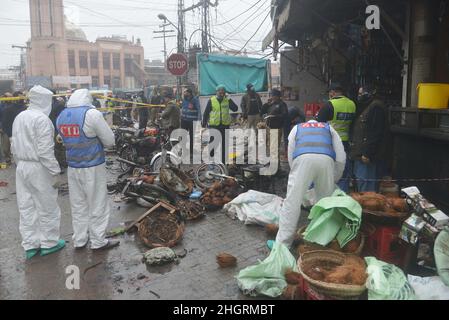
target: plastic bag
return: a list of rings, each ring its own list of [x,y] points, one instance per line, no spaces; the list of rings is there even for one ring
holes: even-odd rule
[[[449,227],[445,227],[440,233],[437,238],[435,242],[434,248],[434,252],[435,260],[439,276],[441,277],[441,279],[446,286],[449,286]]]
[[[449,287],[442,282],[441,277],[421,277],[410,275],[408,275],[408,281],[415,291],[416,299],[421,300],[449,300]]]
[[[366,257],[365,260],[368,266],[367,269],[368,278],[366,282],[366,286],[368,290],[368,300],[415,300],[415,293],[402,270],[394,265],[383,262],[373,257]]]
[[[224,206],[224,210],[237,215],[238,219],[246,224],[257,224],[261,225],[274,224],[279,224],[279,215],[284,199],[278,196],[272,194],[264,193],[252,190],[249,190],[248,192],[241,194],[230,202]]]
[[[238,285],[240,289],[246,295],[254,296],[263,295],[275,298],[280,296],[283,292],[287,285],[284,274],[289,269],[298,272],[297,262],[286,246],[280,243],[276,242],[269,256],[264,261],[260,262],[256,265],[248,267],[240,271],[237,277]]]
[[[337,238],[340,247],[343,247],[357,236],[360,227],[362,216],[362,208],[353,198],[348,196],[342,191],[337,189],[332,196],[320,200],[312,209],[308,217],[311,221],[304,234],[304,239],[307,241],[317,243],[323,246],[328,245],[333,239]]]

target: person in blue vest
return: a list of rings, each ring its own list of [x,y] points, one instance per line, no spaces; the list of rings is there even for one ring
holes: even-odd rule
[[[87,89],[81,89],[74,92],[67,103],[67,107],[59,116],[57,120],[57,128],[66,148],[66,155],[68,166],[68,181],[74,233],[73,238],[75,248],[84,248],[90,240],[90,249],[108,249],[119,245],[119,241],[115,241],[106,239],[106,229],[108,225],[110,213],[108,198],[104,148],[114,147],[115,143],[114,134],[108,125],[103,116],[92,104],[92,97]]]
[[[190,156],[192,162],[194,139],[194,122],[197,121],[201,122],[202,119],[200,103],[198,98],[193,95],[193,91],[190,89],[186,89],[184,92],[182,105],[181,116],[181,128],[189,132],[190,142]]]
[[[295,126],[290,133],[288,147],[288,159],[291,169],[288,181],[287,195],[281,210],[280,215],[279,230],[275,240],[288,246],[292,244],[296,233],[301,212],[301,208],[302,202],[306,193],[313,183],[318,200],[329,196],[336,190],[336,184],[342,176],[345,167],[346,155],[341,139],[337,132],[327,123],[319,122],[312,120],[305,123],[301,123]],[[273,242],[269,241],[267,246],[272,247]]]

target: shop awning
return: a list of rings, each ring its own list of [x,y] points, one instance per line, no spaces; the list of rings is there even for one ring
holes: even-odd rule
[[[262,51],[264,51],[271,45],[274,40],[275,35],[276,33],[276,29],[273,27],[268,34],[267,34],[262,43]]]

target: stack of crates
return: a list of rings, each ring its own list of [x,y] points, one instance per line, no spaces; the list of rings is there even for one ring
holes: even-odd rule
[[[371,234],[368,238],[365,247],[365,255],[373,256],[382,261],[399,266],[401,266],[404,260],[405,256],[405,247],[401,243],[399,237],[400,227],[396,226],[384,226],[376,225],[376,231]]]

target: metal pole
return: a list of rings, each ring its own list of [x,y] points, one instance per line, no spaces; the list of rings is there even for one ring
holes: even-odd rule
[[[167,56],[166,39],[166,28],[165,30],[166,25],[166,21],[164,20],[163,28],[163,32],[164,48],[164,65],[166,65],[167,60]]]

